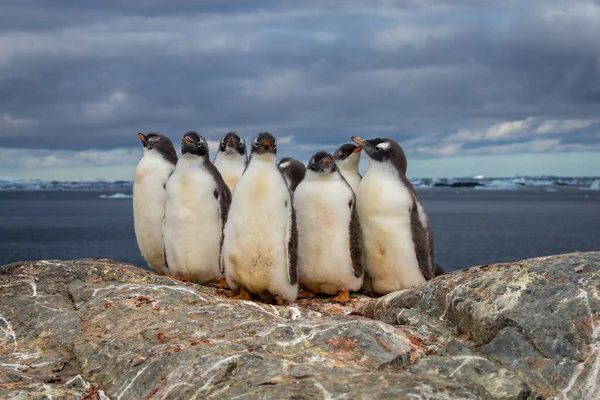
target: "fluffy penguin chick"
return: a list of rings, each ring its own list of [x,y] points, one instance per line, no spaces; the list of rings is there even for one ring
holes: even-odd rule
[[[294,192],[298,185],[305,177],[306,169],[304,165],[299,161],[292,158],[286,157],[287,158],[282,158],[278,164],[278,166],[282,172],[289,187],[292,192]]]
[[[185,278],[193,282],[204,284],[224,278],[220,260],[223,232],[231,199],[230,192],[218,171],[209,159],[209,151],[207,141],[195,132],[191,131],[183,136],[181,150],[182,154],[173,174],[167,183],[164,231],[165,248],[169,272],[176,276]]]
[[[174,169],[177,162],[177,154],[170,139],[160,134],[150,133],[146,135],[140,132],[137,136],[141,139],[143,146],[143,156],[136,168],[133,189],[133,201],[134,227],[136,238],[141,254],[151,268],[162,274],[168,273],[165,261],[162,228],[164,218],[165,196],[165,185]]]
[[[220,173],[231,192],[233,192],[235,186],[247,165],[247,154],[245,141],[234,132],[229,132],[221,139],[217,153],[214,160],[214,165]]]
[[[362,243],[360,226],[355,206],[355,196],[349,185],[342,177],[334,163],[332,154],[318,151],[309,161],[305,178],[298,186],[294,194],[294,204],[297,214],[298,236],[298,269],[300,285],[310,291],[331,294],[341,293],[338,300],[347,300],[347,291],[358,291],[363,284]]]
[[[362,148],[353,144],[344,144],[333,153],[334,160],[342,175],[347,181],[355,193],[362,178],[359,172],[360,154]]]
[[[407,161],[403,150],[399,144],[392,140],[378,138],[367,140],[352,138],[354,142],[364,148],[369,160],[369,167],[356,192],[358,212],[364,237],[365,272],[370,278],[373,292],[384,294],[416,285],[434,277],[436,268],[433,259],[433,239],[426,214],[417,197],[414,189],[406,177]]]
[[[270,134],[265,132],[260,134],[253,140],[249,164],[236,186],[225,230],[225,237],[223,252],[226,280],[231,289],[244,289],[253,294],[260,296],[263,300],[270,301],[275,297],[292,302],[297,296],[296,252],[297,246],[297,235],[291,193],[280,170],[276,164],[276,139]]]

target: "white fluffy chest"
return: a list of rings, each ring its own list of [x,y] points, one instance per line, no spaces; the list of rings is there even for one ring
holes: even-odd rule
[[[231,191],[236,185],[246,166],[246,161],[245,156],[241,156],[237,154],[227,154],[219,151],[215,160],[214,165],[219,171]]]
[[[214,197],[214,192],[217,187],[215,180],[209,172],[200,165],[200,160],[196,158],[190,158],[182,157],[179,161],[175,170],[168,182],[167,187],[167,194],[169,205],[177,205],[195,208],[200,215],[207,206],[216,204]]]
[[[380,167],[371,167],[367,172],[361,181],[357,190],[357,201],[360,213],[366,217],[393,219],[410,220],[410,209],[413,203],[413,198],[411,193],[392,169],[391,167],[386,168],[382,166]]]

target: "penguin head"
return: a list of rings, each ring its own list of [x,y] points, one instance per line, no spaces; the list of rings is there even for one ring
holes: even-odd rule
[[[281,170],[285,170],[290,167],[290,163],[291,163],[293,159],[290,157],[286,157],[284,158],[283,158],[279,161],[278,166]]]
[[[311,158],[307,165],[307,170],[312,171],[313,173],[326,175],[332,173],[336,171],[336,167],[333,156],[329,153],[321,151],[314,154]]]
[[[252,143],[252,149],[251,151],[252,155],[264,156],[268,155],[275,156],[277,151],[277,143],[275,137],[271,134],[267,132],[264,132],[257,135],[254,139]]]
[[[396,167],[401,173],[405,174],[407,169],[407,160],[404,152],[401,146],[394,140],[386,138],[361,139],[357,137],[352,137],[352,140],[365,150],[370,162],[390,163]]]
[[[173,145],[170,139],[162,134],[152,132],[145,135],[142,133],[138,133],[138,136],[142,142],[144,151],[144,153],[151,152],[156,152],[160,154],[165,159],[175,165],[177,161],[177,154]]]
[[[360,154],[362,147],[349,143],[348,144],[344,144],[334,152],[333,157],[335,162],[341,167],[352,167],[358,169],[358,165],[360,161]]]
[[[194,131],[189,131],[183,136],[182,140],[181,149],[182,155],[189,154],[205,158],[208,158],[209,153],[208,144],[205,138],[204,138]]]
[[[234,132],[229,132],[221,139],[219,147],[219,152],[223,152],[229,154],[233,154],[246,155],[246,144],[244,140]]]

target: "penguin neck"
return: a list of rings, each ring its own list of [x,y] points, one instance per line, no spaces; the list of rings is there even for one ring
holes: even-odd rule
[[[309,181],[320,182],[329,182],[341,179],[341,175],[338,171],[334,171],[330,173],[325,174],[321,173],[317,173],[311,170],[307,170],[304,179]]]
[[[216,156],[214,162],[217,166],[219,164],[238,165],[242,165],[242,166],[246,164],[246,155],[237,153],[236,151],[229,153],[225,151],[219,151]]]
[[[207,162],[207,157],[205,156],[199,156],[194,154],[188,153],[184,153],[186,154],[183,154],[179,161],[179,163],[186,164],[184,165],[191,166],[204,167],[206,160]]]
[[[402,178],[406,179],[402,173],[389,161],[382,162],[374,161],[369,157],[369,166],[365,174],[365,178],[367,174],[375,175],[384,176],[395,178]]]
[[[349,161],[351,162],[338,163],[338,166],[343,175],[346,176],[358,175],[358,162],[353,161]]]
[[[250,163],[261,164],[272,164],[276,166],[276,158],[275,154],[270,153],[262,154],[254,153],[256,154],[252,154],[251,161]]]

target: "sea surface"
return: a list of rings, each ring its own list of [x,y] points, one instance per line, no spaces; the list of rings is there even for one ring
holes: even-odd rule
[[[461,269],[466,267],[576,251],[600,251],[600,191],[587,191],[569,187],[559,187],[550,191],[546,188],[525,188],[517,190],[476,190],[469,188],[440,187],[416,190],[429,216],[434,231],[436,260],[447,270]],[[120,196],[109,198],[116,192],[80,191],[0,191],[0,265],[16,261],[47,259],[108,258],[146,267],[137,247],[133,227],[131,198]]]

